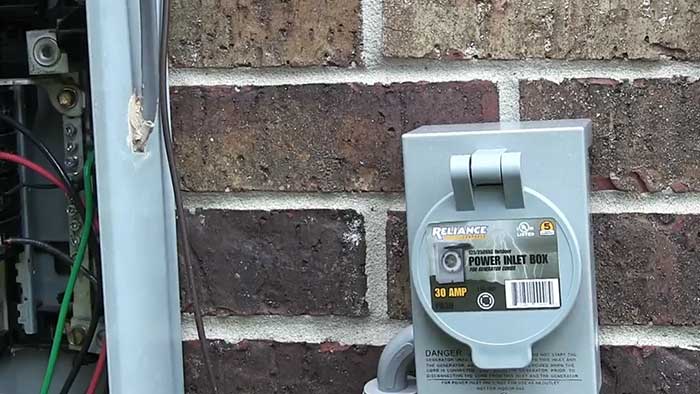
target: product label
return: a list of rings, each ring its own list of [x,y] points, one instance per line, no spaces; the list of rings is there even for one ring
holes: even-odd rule
[[[539,388],[555,386],[566,387],[567,383],[582,382],[578,356],[575,352],[533,352],[533,361],[528,367],[522,369],[502,370],[482,370],[473,365],[468,350],[464,349],[426,349],[425,354],[425,369],[427,381],[446,386],[472,386],[475,391],[506,393],[514,393],[526,391],[530,388],[539,387]]]
[[[548,218],[499,220],[472,222],[438,223],[430,226],[426,240],[432,252],[429,257],[431,268],[430,284],[433,311],[439,312],[500,311],[509,310],[556,309],[561,307],[557,231],[555,220]]]

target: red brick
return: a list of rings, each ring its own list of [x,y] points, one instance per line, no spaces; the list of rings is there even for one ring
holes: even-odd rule
[[[408,264],[409,255],[405,212],[400,212],[390,211],[388,214],[386,232],[387,274],[387,282],[388,314],[391,319],[404,320],[411,318],[411,295],[410,272]]]
[[[700,325],[700,263],[700,215],[610,214],[595,214],[593,218],[592,231],[597,267],[597,283],[599,316],[600,324],[621,325]],[[389,212],[387,227],[388,313],[392,319],[410,319],[410,290],[405,216],[405,212]]]
[[[592,232],[598,266],[597,271],[600,317],[602,323],[609,324],[700,325],[700,238],[700,215],[612,214],[593,215],[593,228]]]
[[[189,217],[189,234],[198,275],[199,291],[205,313],[219,315],[328,315],[367,316],[365,260],[365,233],[363,216],[352,210],[241,211],[209,209],[198,211]],[[185,311],[190,311],[190,305],[183,301]]]
[[[598,0],[539,1],[527,0],[453,1],[422,0],[384,0],[384,54],[393,57],[456,59],[468,58],[519,59],[523,58],[580,59],[594,60],[603,59],[667,59],[700,60],[700,4],[695,0],[602,2]]]
[[[654,347],[620,347],[606,346],[601,349],[603,380],[602,394],[656,394],[660,393],[679,394],[697,394],[700,386],[700,351],[674,348]]]
[[[296,343],[278,343],[267,341],[248,341],[237,344],[230,344],[219,341],[212,341],[212,348],[214,369],[219,380],[220,394],[268,394],[272,393],[297,394],[361,394],[366,382],[376,377],[376,370],[381,348],[357,345],[338,347],[332,352],[324,351],[327,345]],[[187,394],[211,393],[202,368],[198,342],[184,342],[185,362],[185,385]]]
[[[177,154],[183,187],[192,191],[256,190],[287,191],[398,191],[403,189],[403,180],[400,141],[401,134],[424,124],[494,121],[498,119],[498,98],[495,84],[483,81],[442,83],[403,83],[387,85],[348,84],[254,87],[178,87],[173,90],[172,101]]]
[[[278,66],[301,66],[324,65],[345,67],[360,63],[361,32],[360,27],[360,0],[296,0],[274,1],[230,0],[221,1],[207,0],[175,0],[172,4],[172,27],[170,37],[171,63],[177,67],[221,67],[246,66],[255,67]]]
[[[375,377],[381,347],[356,345],[346,345],[340,350],[329,352],[322,350],[327,344],[281,343],[266,341],[247,341],[231,344],[220,341],[211,341],[213,365],[222,394],[266,394],[271,393],[294,394],[350,394],[361,393],[365,382]],[[700,351],[659,347],[603,346],[600,351],[603,376],[602,394],[696,394],[700,383]],[[183,343],[184,350],[186,393],[193,394],[210,392],[202,367],[198,343],[192,341]]]
[[[655,79],[628,81],[613,83],[593,83],[589,80],[568,80],[558,83],[541,80],[521,82],[521,115],[524,120],[575,118],[589,118],[593,120],[593,144],[591,152],[593,187],[604,190],[613,188],[618,190],[644,192],[672,191],[677,192],[700,191],[700,162],[697,149],[700,144],[700,135],[697,131],[697,126],[700,122],[700,82],[692,83],[685,79]]]

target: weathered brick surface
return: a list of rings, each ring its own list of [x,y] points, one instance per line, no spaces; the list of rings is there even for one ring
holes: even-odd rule
[[[700,136],[697,126],[700,122],[700,82],[691,83],[684,79],[635,80],[622,82],[604,79],[588,79],[584,80],[566,80],[560,83],[541,80],[521,82],[521,116],[527,120],[571,118],[589,118],[593,120],[593,144],[591,156],[593,187],[597,189],[615,189],[629,191],[652,192],[671,190],[675,192],[700,191],[700,160],[698,160]]]
[[[409,255],[405,212],[394,211],[390,211],[387,218],[386,237],[387,269],[387,282],[388,314],[391,319],[405,320],[411,318],[411,303],[410,272],[408,264]]]
[[[523,58],[585,59],[655,59],[668,58],[689,60],[700,58],[700,3],[695,0],[645,1],[551,0],[493,0],[483,1],[461,0],[385,0],[384,7],[384,54],[391,57],[474,58],[514,59]]]
[[[224,315],[229,314],[245,315],[264,314],[291,315],[330,315],[367,316],[365,261],[365,234],[363,217],[353,210],[238,211],[211,209],[196,211],[188,220],[190,237],[204,311],[208,314]]]
[[[677,394],[696,394],[700,385],[700,352],[675,348],[649,347],[617,347],[607,346],[602,348],[601,358],[603,377],[602,394],[658,394],[662,393]]]
[[[424,124],[494,121],[498,119],[498,97],[495,84],[483,81],[442,83],[403,83],[387,85],[344,84],[259,87],[178,87],[173,90],[172,98],[177,155],[184,188],[194,191],[253,190],[316,191],[397,191],[403,188],[402,163],[400,145],[401,134]]]
[[[607,215],[593,215],[593,233],[598,269],[599,308],[601,312],[601,322],[610,324],[700,325],[700,239],[700,216],[693,215],[613,214]]]
[[[668,325],[700,325],[700,268],[700,216],[695,215],[613,214],[593,214],[593,239],[597,264],[598,302],[600,323],[615,325],[645,324]],[[389,212],[387,232],[387,252],[388,286],[394,288],[388,291],[389,317],[398,319],[410,318],[410,289],[408,281],[408,253],[406,243],[405,212]]]
[[[360,0],[297,0],[275,1],[245,0],[175,0],[172,4],[172,25],[170,43],[171,63],[178,67],[284,66],[299,66],[320,65],[349,66],[360,62],[361,33],[360,28]]]
[[[381,349],[377,347],[340,345],[335,343],[314,344],[292,343],[277,343],[265,341],[247,341],[236,344],[212,341],[213,364],[219,381],[218,385],[222,394],[268,394],[272,393],[289,394],[351,394],[362,393],[364,384],[376,376],[376,368]],[[184,342],[186,391],[190,394],[201,393],[210,393],[202,365],[197,342]]]
[[[381,347],[340,345],[335,343],[314,344],[292,343],[278,343],[266,341],[245,341],[234,345],[219,341],[211,341],[213,364],[223,394],[265,394],[272,393],[295,394],[348,394],[361,393],[364,383],[376,376],[376,367],[381,351]],[[657,394],[661,393],[684,394],[696,394],[700,383],[700,352],[673,348],[649,347],[618,347],[606,346],[601,348],[603,379],[602,394]],[[198,342],[184,342],[186,391],[190,394],[210,393],[202,366]]]

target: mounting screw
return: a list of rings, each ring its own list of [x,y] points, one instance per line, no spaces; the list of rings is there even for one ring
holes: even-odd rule
[[[72,137],[76,135],[77,131],[78,130],[74,127],[76,126],[70,125],[71,124],[65,126],[65,133],[68,137]]]
[[[80,223],[76,220],[75,220],[71,222],[70,227],[72,231],[78,231],[80,228]]]
[[[66,152],[71,153],[72,153],[76,150],[76,146],[74,144],[70,143],[69,142],[66,146]]]
[[[77,210],[74,205],[69,205],[67,209],[67,212],[69,216],[75,216],[77,214]]]
[[[74,107],[77,103],[77,93],[73,88],[65,87],[58,93],[57,98],[58,104],[65,109],[69,109]]]
[[[44,67],[50,67],[56,65],[59,61],[61,57],[61,51],[56,41],[50,37],[42,37],[35,42],[32,54],[35,62]]]
[[[81,346],[85,339],[86,333],[85,328],[79,326],[71,327],[67,333],[67,338],[69,343],[74,346]]]
[[[72,170],[76,168],[78,165],[78,160],[77,156],[72,156],[67,158],[66,158],[64,163],[67,168]]]

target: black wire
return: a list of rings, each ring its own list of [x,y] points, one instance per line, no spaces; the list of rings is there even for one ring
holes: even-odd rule
[[[92,293],[93,305],[91,315],[91,320],[86,333],[84,341],[79,351],[73,358],[71,369],[65,380],[60,393],[67,394],[71,389],[74,382],[86,360],[91,345],[94,339],[96,331],[99,325],[100,319],[104,314],[103,298],[101,284],[101,259],[99,247],[95,239],[91,238],[90,248],[93,259],[93,268],[98,281],[92,289]],[[94,207],[97,211],[97,200]]]
[[[28,245],[40,249],[56,258],[56,261],[69,268],[72,267],[73,261],[68,255],[48,243],[37,240],[26,238],[8,238],[2,241],[3,243],[11,245]],[[80,266],[80,271],[92,284],[97,285],[98,281],[96,277],[83,266]]]
[[[175,162],[170,120],[168,111],[169,93],[167,80],[168,64],[168,43],[170,19],[170,0],[162,0],[162,11],[159,56],[159,107],[163,138],[176,206],[176,221],[182,247],[181,255],[186,269],[186,274],[191,295],[195,318],[196,327],[204,365],[207,372],[207,376],[213,393],[218,393],[218,389],[210,358],[209,347],[203,322],[192,262],[187,226],[187,218],[184,213],[181,191],[179,185],[179,176]]]
[[[61,178],[68,190],[68,196],[75,206],[83,222],[85,218],[85,207],[78,193],[67,174],[56,158],[47,147],[39,138],[35,136],[32,130],[17,121],[13,118],[4,114],[0,113],[0,120],[6,123],[21,133],[32,143],[37,147]],[[99,240],[98,236],[95,231],[91,227],[90,238],[90,247],[94,250],[98,250]]]
[[[0,225],[3,225],[14,221],[18,221],[21,219],[20,215],[13,215],[13,216],[5,218],[0,219]]]
[[[86,340],[81,349],[74,359],[72,372],[64,384],[64,389],[70,390],[74,380],[82,365],[88,349],[100,318],[103,310],[102,297],[102,292],[99,280],[101,280],[100,269],[101,264],[100,257],[99,239],[95,230],[92,226],[89,237],[89,246],[95,259],[94,267],[97,279],[93,284],[93,299],[95,300],[93,307],[92,319],[86,336]],[[4,114],[0,113],[0,120],[8,124],[20,132],[41,151],[51,165],[57,172],[68,189],[68,196],[75,206],[79,214],[83,221],[85,220],[85,207],[79,195],[67,174],[56,158],[42,141],[37,138],[31,130],[14,119]],[[72,379],[69,377],[74,374]]]
[[[60,394],[68,394],[84,363],[85,358],[86,358],[99,324],[100,318],[103,314],[103,306],[101,299],[96,299],[93,304],[92,313],[92,319],[86,333],[84,341],[79,351],[76,355],[73,360],[71,369],[64,382]]]
[[[67,174],[56,158],[42,141],[36,137],[30,129],[11,117],[4,114],[0,113],[0,120],[6,123],[21,133],[32,143],[38,148],[59,175],[66,186],[68,191],[68,196],[75,206],[81,219],[85,221],[85,207],[79,195]],[[89,247],[99,256],[99,237],[92,226],[89,236]]]
[[[37,138],[31,130],[11,117],[0,113],[0,120],[6,123],[21,133],[38,148],[59,175],[66,186],[68,191],[68,196],[75,206],[79,214],[83,221],[85,220],[85,208],[83,203],[75,188],[67,174],[56,158],[42,141]],[[93,227],[90,228],[89,243],[90,249],[96,257],[95,270],[101,263],[99,257],[100,252],[99,245],[99,239],[97,234]],[[96,278],[93,284],[95,287],[93,299],[97,298],[96,304],[101,304],[101,287]],[[74,364],[82,365],[86,352],[81,351],[74,360]],[[95,326],[99,320],[99,316],[96,316],[93,312],[90,327]],[[91,336],[86,337],[86,341],[91,341],[91,338],[94,334],[94,328]],[[69,388],[73,383],[66,380]]]
[[[13,118],[1,113],[0,114],[0,120],[6,123],[21,133],[38,148],[59,175],[66,186],[68,191],[68,196],[75,206],[83,222],[85,218],[85,207],[79,195],[67,174],[56,158],[42,141],[36,137],[30,129]],[[91,228],[89,243],[91,250],[99,251],[99,239],[93,228]]]
[[[56,158],[42,141],[36,137],[31,130],[11,117],[0,113],[0,121],[2,121],[14,128],[25,136],[30,142],[34,144],[45,157],[61,178],[68,190],[69,197],[77,207],[81,215],[84,215],[85,208],[76,190],[67,174]]]

